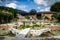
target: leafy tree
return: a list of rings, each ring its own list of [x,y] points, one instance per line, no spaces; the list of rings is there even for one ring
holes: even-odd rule
[[[2,13],[0,11],[0,23],[2,23],[3,17]]]
[[[11,22],[9,21],[13,19],[13,15],[5,13],[0,13],[0,23],[4,23]]]
[[[51,7],[50,10],[56,12],[60,12],[60,2],[58,2],[54,3]],[[60,21],[60,14],[56,13],[57,14],[53,14],[52,17],[51,15],[52,19],[56,19],[56,20]]]
[[[60,2],[58,2],[54,3],[51,7],[50,10],[56,12],[60,12]]]
[[[28,13],[32,14],[36,14],[37,13],[35,9],[33,9]]]
[[[45,19],[49,20],[50,18],[46,16],[45,15]]]
[[[54,14],[50,17],[52,17],[52,19],[56,19],[56,20],[60,21],[60,14]]]
[[[13,14],[14,18],[18,18],[17,17],[18,10],[16,9],[11,8],[2,6],[0,6],[0,11],[7,11]]]
[[[8,7],[0,6],[0,23],[5,23],[9,22],[15,18],[17,18],[17,13],[18,13],[17,9],[10,8]],[[4,12],[3,13],[3,11],[4,11]],[[8,12],[8,13],[7,14],[7,12]]]

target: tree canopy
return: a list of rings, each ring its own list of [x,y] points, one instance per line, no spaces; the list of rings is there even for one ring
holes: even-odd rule
[[[6,23],[11,21],[12,19],[17,18],[17,12],[19,12],[15,9],[7,7],[1,6],[0,7],[0,23]]]
[[[60,2],[57,2],[55,3],[51,6],[50,11],[59,12],[60,12]]]
[[[58,13],[54,14],[50,17],[52,17],[52,19],[58,20],[60,23],[60,14],[56,14]]]
[[[17,9],[10,8],[8,7],[0,6],[0,11],[5,11],[3,10],[10,12],[14,15],[14,18],[18,17],[17,16],[17,11],[18,13]]]
[[[34,9],[33,9],[28,13],[32,14],[36,14],[38,12]]]
[[[55,3],[51,6],[50,11],[53,11],[58,13],[54,14],[50,17],[52,17],[52,19],[58,20],[60,23],[60,14],[58,14],[59,11],[60,13],[60,2],[57,2]]]

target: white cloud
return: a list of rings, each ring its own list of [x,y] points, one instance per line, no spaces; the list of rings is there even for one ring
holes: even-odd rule
[[[27,11],[29,10],[27,8],[29,7],[26,5],[17,5],[17,9]]]
[[[24,9],[28,6],[26,5],[19,5],[18,8],[23,9]]]
[[[42,5],[47,6],[47,1],[43,0],[34,0],[35,3],[39,5]]]
[[[41,9],[40,11],[50,11],[50,7],[46,7],[45,9]]]
[[[17,5],[17,9],[22,9],[20,10],[26,9],[29,7],[26,5]]]
[[[7,7],[16,8],[17,5],[14,3],[13,3],[6,4]]]
[[[42,4],[44,6],[51,5],[56,2],[59,2],[60,0],[34,0],[34,1],[36,4],[41,6]]]

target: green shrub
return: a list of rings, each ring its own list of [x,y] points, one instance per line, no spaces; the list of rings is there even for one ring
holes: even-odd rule
[[[27,19],[31,19],[30,18],[28,15],[24,17]]]
[[[50,18],[46,16],[45,15],[45,19],[49,20]]]
[[[22,24],[24,25],[19,25],[21,26],[17,28],[19,29],[30,28],[30,25],[26,25]]]

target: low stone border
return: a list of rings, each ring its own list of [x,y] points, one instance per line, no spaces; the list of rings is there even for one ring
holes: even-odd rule
[[[0,37],[0,40],[60,40],[60,38],[49,37],[45,38],[19,38],[7,37]]]

